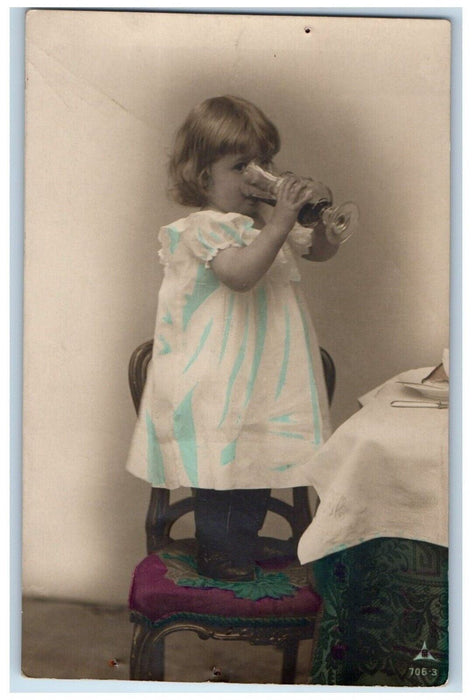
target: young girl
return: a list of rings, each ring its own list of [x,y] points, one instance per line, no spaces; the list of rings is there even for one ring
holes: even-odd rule
[[[313,230],[296,225],[297,213],[312,195],[305,181],[290,175],[283,181],[276,204],[265,223],[259,202],[244,194],[242,171],[251,160],[267,166],[281,146],[276,128],[256,106],[240,98],[226,96],[208,99],[193,109],[178,132],[169,168],[176,200],[199,210],[160,229],[160,257],[165,269],[159,298],[152,359],[127,466],[128,470],[155,486],[173,489],[182,486],[195,488],[196,501],[197,570],[203,576],[233,580],[252,580],[257,536],[265,517],[270,489],[308,485],[307,470],[316,451],[329,434],[328,408],[317,340],[299,285],[300,276],[293,256],[323,261],[335,254],[338,248],[327,241],[322,224]]]

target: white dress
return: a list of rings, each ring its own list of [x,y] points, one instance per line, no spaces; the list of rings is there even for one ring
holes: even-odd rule
[[[310,463],[319,447],[330,434],[326,393],[317,339],[299,285],[300,276],[293,255],[307,253],[311,242],[311,230],[296,225],[268,271],[254,288],[246,292],[235,292],[219,281],[209,263],[221,249],[248,246],[259,234],[251,218],[240,214],[200,211],[162,228],[159,234],[161,262],[165,265],[164,278],[159,293],[153,353],[127,466],[130,472],[154,485],[171,489],[183,486],[217,489],[282,488],[310,484]]]

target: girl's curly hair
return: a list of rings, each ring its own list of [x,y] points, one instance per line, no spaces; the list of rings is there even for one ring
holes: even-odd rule
[[[218,159],[228,154],[251,152],[255,147],[265,160],[270,160],[280,150],[280,139],[277,129],[258,107],[243,98],[228,96],[221,96],[208,99],[194,107],[177,133],[173,153],[169,165],[170,191],[175,200],[182,204],[190,206],[204,206],[207,202],[205,193],[209,175],[208,168]]]

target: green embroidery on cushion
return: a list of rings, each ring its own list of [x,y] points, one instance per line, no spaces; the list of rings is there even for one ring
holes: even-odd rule
[[[178,443],[183,465],[188,476],[192,486],[198,487],[198,465],[196,435],[193,417],[192,402],[192,398],[194,387],[185,397],[174,413],[174,433]]]
[[[205,328],[203,332],[198,345],[193,355],[190,359],[183,371],[184,374],[188,370],[198,357],[204,346],[210,332],[213,323],[213,319],[211,319]]]
[[[148,446],[147,455],[148,479],[153,486],[159,486],[165,484],[165,477],[163,457],[161,451],[154,424],[150,415],[149,412],[146,412],[146,422]]]
[[[222,450],[221,455],[221,465],[224,466],[231,463],[235,460],[236,452],[236,446],[237,440],[235,440],[230,443]]]
[[[187,555],[173,555],[166,552],[160,555],[163,560],[177,560],[187,565],[195,572],[195,576],[179,578],[176,582],[178,586],[206,589],[213,588],[232,591],[235,597],[254,601],[267,597],[277,599],[294,595],[299,588],[291,583],[287,575],[281,572],[272,572],[266,573],[260,567],[256,567],[254,580],[246,582],[235,582],[216,579],[200,576],[196,572],[196,563],[194,557]]]
[[[181,234],[178,230],[169,226],[165,228],[169,238],[169,245],[171,254],[175,254],[174,253],[179,242]]]
[[[186,301],[183,310],[183,328],[185,330],[193,314],[220,285],[218,278],[210,268],[206,268],[203,263],[198,266],[194,288],[191,294],[185,294]]]
[[[291,584],[286,576],[282,572],[275,573],[263,574],[261,569],[256,568],[256,577],[253,581],[243,582],[232,582],[202,577],[195,579],[182,578],[177,581],[178,585],[186,587],[203,588],[216,588],[222,590],[228,590],[233,592],[236,598],[251,600],[255,601],[264,598],[280,599],[286,596],[293,596],[297,589]]]
[[[158,352],[159,355],[163,355],[168,354],[171,352],[171,347],[165,338],[161,335],[159,335],[158,338],[162,345],[161,349]]]
[[[228,383],[226,394],[224,409],[218,427],[221,427],[226,417],[229,408],[229,404],[233,386],[245,356],[248,337],[249,323],[249,304],[246,307],[246,314],[244,332],[242,342],[237,356],[236,357]]]
[[[279,379],[276,391],[275,398],[278,398],[286,381],[286,377],[289,358],[290,350],[290,318],[287,305],[285,305],[285,330],[284,349],[284,353],[280,373]]]
[[[226,349],[232,319],[235,296],[233,292],[230,297],[228,310],[223,337],[223,340],[219,358],[219,362],[220,364]]]
[[[282,472],[287,470],[293,467],[295,465],[291,464],[280,465],[282,466],[272,467],[271,470],[273,471],[277,471]]]
[[[265,288],[261,286],[256,290],[256,336],[253,362],[246,392],[245,407],[249,403],[253,390],[256,379],[259,366],[262,356],[265,341],[267,324],[267,301]]]

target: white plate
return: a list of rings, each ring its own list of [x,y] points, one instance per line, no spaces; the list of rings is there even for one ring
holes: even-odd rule
[[[428,398],[437,399],[443,399],[448,397],[449,393],[449,382],[433,383],[416,383],[399,381],[398,383],[406,387],[413,389]]]

